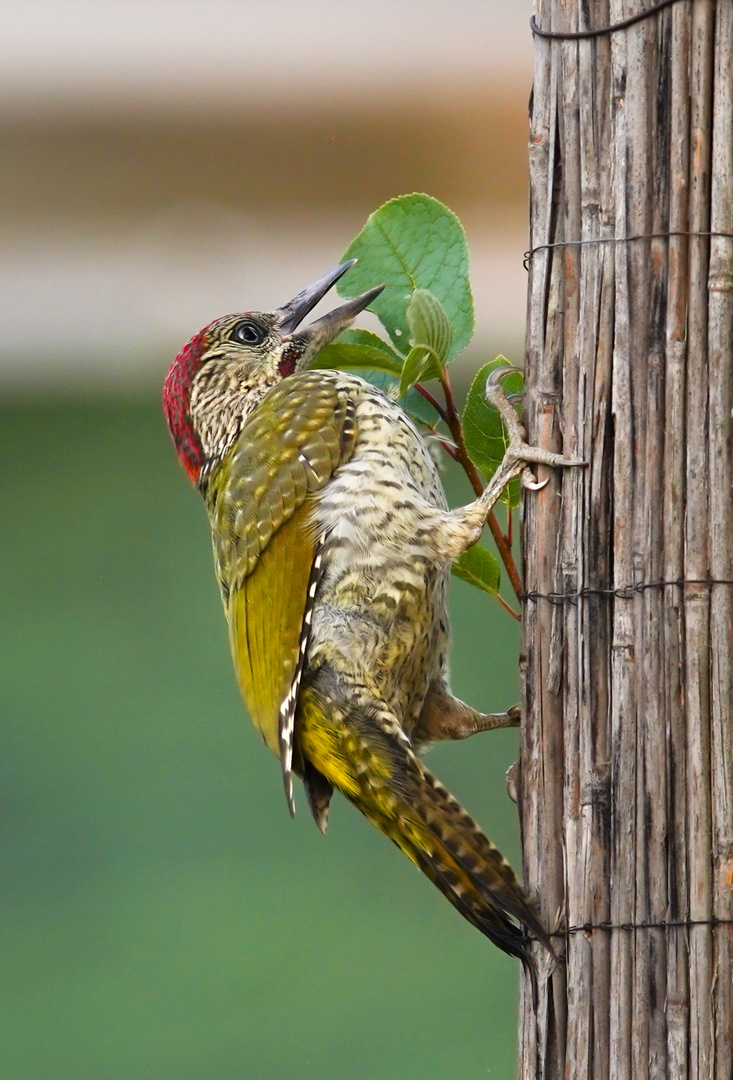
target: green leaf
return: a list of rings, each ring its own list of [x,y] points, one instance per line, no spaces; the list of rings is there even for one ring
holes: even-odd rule
[[[490,551],[481,545],[476,544],[464,552],[452,565],[452,571],[454,575],[482,590],[493,595],[498,594],[500,581],[500,571],[498,561]]]
[[[453,330],[442,304],[428,289],[417,289],[413,294],[406,313],[410,334],[410,346],[424,346],[432,352],[442,367],[446,362],[453,339]]]
[[[315,367],[343,369],[365,368],[390,372],[399,377],[403,366],[403,358],[393,351],[389,345],[375,334],[362,330],[346,330],[335,341],[325,346],[318,355]]]
[[[468,276],[469,258],[464,230],[456,215],[437,200],[422,194],[411,194],[388,201],[371,215],[344,255],[344,260],[357,257],[358,261],[338,283],[337,290],[343,297],[353,297],[382,282],[386,289],[370,304],[370,309],[378,316],[396,347],[404,353],[410,330],[406,312],[415,289],[429,290],[442,304],[453,331],[453,340],[446,359],[452,360],[472,338],[474,324],[473,303]]]
[[[440,369],[433,353],[424,347],[420,346],[410,350],[403,367],[400,383],[400,391],[403,395],[418,382],[425,381],[438,377]]]
[[[507,444],[505,431],[499,412],[486,400],[485,391],[487,378],[492,371],[509,363],[502,355],[483,366],[475,377],[469,390],[462,418],[464,438],[469,456],[474,464],[490,479],[503,459]],[[519,371],[509,373],[501,382],[507,394],[521,393],[523,388],[523,374]],[[520,487],[518,479],[508,486],[504,499],[511,507],[519,503]]]
[[[411,349],[404,363],[400,385],[400,389],[403,394],[417,382],[440,377],[446,364],[453,337],[453,330],[443,307],[439,300],[428,290],[419,289],[414,292],[407,309],[406,315],[409,328]]]

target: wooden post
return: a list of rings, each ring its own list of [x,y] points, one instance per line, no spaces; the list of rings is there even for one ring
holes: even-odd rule
[[[537,37],[530,143],[531,239],[525,413],[530,441],[583,458],[588,468],[555,471],[543,491],[526,499],[524,657],[526,694],[522,757],[522,822],[526,880],[556,937],[559,962],[553,966],[537,947],[541,989],[536,1011],[525,980],[521,1002],[520,1075],[527,1080],[730,1080],[733,1075],[733,288],[733,0],[596,0],[539,0],[535,16],[539,28],[563,37]],[[566,35],[606,27],[657,5],[661,9],[623,29],[581,38]]]

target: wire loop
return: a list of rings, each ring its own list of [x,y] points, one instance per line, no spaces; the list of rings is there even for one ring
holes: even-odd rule
[[[670,6],[680,0],[661,0],[649,8],[612,25],[595,29],[571,32],[560,31],[556,32],[543,30],[539,27],[533,15],[530,20],[530,27],[533,33],[541,38],[560,40],[580,40],[603,36],[625,29],[654,15],[665,8]]]

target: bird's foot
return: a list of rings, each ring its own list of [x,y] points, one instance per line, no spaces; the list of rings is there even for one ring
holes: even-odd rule
[[[508,728],[517,727],[521,724],[521,711],[518,706],[514,706],[505,712],[484,714],[475,712],[471,722],[465,725],[464,733],[453,737],[463,738],[475,733]]]
[[[451,692],[441,683],[433,683],[430,688],[417,723],[411,734],[413,743],[418,746],[438,741],[461,740],[481,732],[519,726],[521,718],[520,706],[513,706],[507,712],[482,714],[453,696]]]
[[[526,441],[526,433],[512,404],[501,385],[501,379],[516,369],[508,366],[494,370],[488,378],[486,386],[486,398],[498,411],[506,428],[508,443],[504,458],[489,487],[493,488],[500,483],[502,490],[510,480],[520,474],[524,488],[535,491],[542,489],[548,481],[537,481],[530,464],[542,464],[553,467],[582,466],[588,464],[580,459],[565,456],[542,448],[530,446]]]

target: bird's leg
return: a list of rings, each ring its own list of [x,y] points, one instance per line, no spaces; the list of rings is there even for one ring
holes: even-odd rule
[[[489,513],[502,494],[509,482],[517,476],[521,476],[522,486],[530,490],[541,490],[548,481],[538,482],[530,468],[530,464],[542,464],[552,467],[580,466],[586,463],[579,459],[566,457],[558,453],[529,445],[525,440],[526,434],[517,414],[502,388],[500,380],[513,369],[506,367],[493,371],[486,382],[486,398],[501,415],[508,437],[508,444],[502,461],[481,496],[472,504],[462,509],[465,523],[474,527],[475,537],[471,542],[476,541]],[[458,516],[462,511],[453,511]]]
[[[529,464],[542,464],[552,467],[580,466],[586,462],[526,444],[525,432],[517,415],[500,384],[500,379],[512,369],[502,368],[492,372],[487,382],[486,395],[489,402],[497,408],[506,427],[508,443],[503,459],[481,496],[466,506],[449,511],[441,511],[425,505],[421,515],[419,535],[420,542],[440,561],[454,561],[466,550],[478,541],[489,514],[511,480],[521,475],[522,485],[530,490],[540,490],[548,481],[537,482]]]
[[[480,713],[455,697],[443,682],[433,682],[429,689],[415,727],[411,733],[411,740],[415,746],[440,741],[464,739],[476,733],[519,725],[521,717],[520,709],[516,706],[503,713]]]

